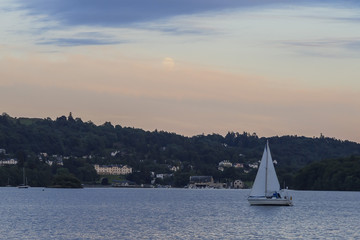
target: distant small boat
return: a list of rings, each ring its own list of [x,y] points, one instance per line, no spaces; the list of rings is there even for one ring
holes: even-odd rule
[[[27,184],[27,178],[25,176],[25,170],[23,167],[23,184],[21,184],[17,187],[20,189],[25,189],[29,187]]]
[[[292,197],[288,195],[287,189],[280,189],[280,185],[276,173],[272,159],[268,142],[267,141],[264,151],[253,186],[249,195],[248,200],[251,205],[269,205],[288,206],[292,206]]]
[[[10,183],[10,179],[8,177],[8,185],[7,183],[6,187],[11,187]]]

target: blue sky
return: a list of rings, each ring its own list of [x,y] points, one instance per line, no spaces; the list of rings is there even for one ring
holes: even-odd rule
[[[117,124],[142,128],[148,130],[161,129],[185,135],[216,133],[224,134],[228,131],[241,131],[255,132],[261,136],[285,135],[292,134],[310,136],[318,136],[322,133],[327,136],[360,142],[358,129],[360,101],[358,97],[360,89],[358,65],[360,54],[360,32],[358,28],[360,20],[359,1],[268,1],[202,0],[114,1],[81,0],[75,1],[52,0],[14,1],[6,0],[0,2],[0,108],[12,116],[49,117],[55,118],[71,111],[74,115],[100,124],[107,121]]]

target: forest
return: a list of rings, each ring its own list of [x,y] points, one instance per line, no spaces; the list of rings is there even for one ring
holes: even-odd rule
[[[67,116],[62,116],[55,119],[47,118],[16,118],[4,113],[0,116],[0,148],[6,152],[0,153],[0,159],[15,158],[19,161],[16,166],[0,166],[0,185],[5,186],[10,180],[12,185],[22,183],[22,169],[26,168],[27,176],[32,186],[45,186],[55,185],[67,178],[70,185],[77,181],[84,183],[94,183],[100,180],[92,164],[117,164],[128,165],[133,168],[133,173],[126,178],[139,184],[150,184],[152,173],[173,173],[171,178],[156,181],[162,184],[167,184],[177,187],[182,187],[187,184],[191,175],[210,175],[218,182],[230,182],[239,178],[249,185],[254,179],[257,171],[248,165],[259,162],[266,142],[268,139],[273,158],[277,163],[275,167],[281,184],[285,183],[289,188],[309,189],[313,188],[300,182],[305,180],[310,172],[303,170],[314,164],[318,164],[327,159],[339,159],[360,155],[360,144],[353,142],[340,140],[323,136],[316,137],[290,136],[258,137],[256,133],[239,132],[229,132],[224,136],[217,134],[199,135],[188,137],[174,133],[156,130],[150,131],[117,125],[107,122],[101,125],[96,125],[90,121],[85,122],[78,118],[74,118],[71,113]],[[222,171],[218,171],[218,163],[225,160],[234,164],[238,163],[243,164],[242,168],[227,167]],[[59,158],[63,158],[63,165],[54,164],[50,166],[45,162]],[[179,170],[175,172],[170,171],[170,166],[176,166]]]
[[[297,174],[295,178],[295,188],[301,190],[316,190],[351,191],[360,191],[360,157],[351,156],[347,158],[331,159],[312,163],[300,170]]]

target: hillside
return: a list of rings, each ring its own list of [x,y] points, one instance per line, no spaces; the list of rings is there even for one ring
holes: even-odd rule
[[[136,171],[129,178],[137,182],[148,183],[150,176],[150,172],[161,173],[170,173],[169,166],[175,166],[179,168],[171,182],[173,185],[180,186],[185,185],[190,175],[212,175],[216,181],[228,181],[239,178],[245,181],[253,181],[257,170],[250,168],[248,164],[257,162],[261,157],[266,140],[269,140],[273,157],[278,163],[276,167],[281,183],[285,181],[287,185],[293,186],[294,175],[300,169],[310,163],[326,159],[346,157],[353,155],[360,155],[360,144],[353,142],[343,141],[325,137],[313,138],[293,136],[278,136],[267,138],[259,137],[255,134],[230,132],[225,136],[216,134],[187,137],[172,133],[156,130],[152,132],[118,125],[114,126],[109,122],[97,126],[91,122],[84,122],[79,118],[74,119],[71,114],[67,117],[61,116],[56,119],[14,118],[2,113],[0,117],[0,148],[5,149],[8,156],[17,156],[21,153],[31,156],[35,156],[42,152],[50,156],[55,155],[85,159],[85,164],[128,164]],[[224,160],[245,165],[242,169],[226,168],[223,172],[217,169],[219,162]]]
[[[353,157],[334,159],[324,160],[310,164],[304,168],[296,175],[295,180],[295,188],[303,190],[326,190],[349,191],[360,191],[360,157],[351,156]]]

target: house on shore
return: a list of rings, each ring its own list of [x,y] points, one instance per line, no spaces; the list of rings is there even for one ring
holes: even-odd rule
[[[225,188],[227,184],[223,183],[215,183],[212,176],[190,176],[189,187],[190,188]]]
[[[240,180],[235,180],[233,184],[233,188],[238,189],[243,189],[244,187],[244,183]]]
[[[95,164],[94,167],[98,175],[126,175],[132,173],[132,168],[126,165],[101,165]]]
[[[112,185],[112,187],[132,187],[136,186],[136,183],[128,180],[113,180]]]
[[[9,165],[16,165],[18,163],[17,159],[5,159],[7,160],[3,159],[5,160],[0,160],[0,166]]]

